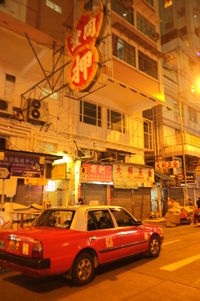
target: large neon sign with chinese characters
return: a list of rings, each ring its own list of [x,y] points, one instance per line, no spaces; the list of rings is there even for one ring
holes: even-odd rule
[[[81,15],[73,32],[67,37],[66,42],[66,47],[72,59],[69,69],[69,85],[72,90],[83,91],[87,89],[91,84],[98,73],[99,61],[99,54],[97,49],[95,45],[101,29],[103,20],[103,7],[101,1],[99,7],[96,12],[90,13],[86,12]]]

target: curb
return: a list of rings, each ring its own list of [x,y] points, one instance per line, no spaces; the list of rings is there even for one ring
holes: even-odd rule
[[[3,268],[5,267],[0,266],[0,274],[2,274],[10,271],[9,270],[8,268]]]

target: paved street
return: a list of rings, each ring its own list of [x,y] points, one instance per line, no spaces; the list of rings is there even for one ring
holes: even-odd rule
[[[132,300],[136,301],[145,300],[151,301],[184,300],[190,301],[195,300],[200,300],[200,226],[196,225],[184,225],[173,228],[164,228],[165,239],[161,253],[159,258],[153,260],[143,257],[138,257],[125,260],[99,268],[96,277],[93,282],[86,286],[80,288],[72,287],[69,281],[59,277],[54,277],[43,279],[32,279],[15,272],[0,273],[0,300],[4,301],[41,300],[45,301],[58,300],[62,301],[67,300],[111,300]]]

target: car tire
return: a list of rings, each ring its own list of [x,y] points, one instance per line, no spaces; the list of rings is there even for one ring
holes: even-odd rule
[[[75,260],[72,270],[72,281],[75,285],[80,286],[84,285],[88,283],[93,279],[95,275],[94,260],[93,256],[87,252],[82,252]]]
[[[158,257],[160,252],[161,244],[160,237],[157,235],[153,235],[150,239],[148,249],[148,255],[151,257]]]

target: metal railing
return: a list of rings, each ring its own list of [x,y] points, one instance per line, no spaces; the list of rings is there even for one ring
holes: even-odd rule
[[[200,137],[195,135],[190,134],[186,132],[184,132],[184,143],[192,146],[200,148]],[[177,134],[170,136],[166,137],[165,140],[165,147],[170,146],[181,145],[182,143],[181,134],[179,131]]]
[[[76,130],[72,124],[72,133],[80,135],[85,135],[89,138],[98,139],[104,140],[106,142],[110,142],[118,144],[122,144],[128,146],[149,151],[153,151],[152,121],[141,117],[142,116],[125,116],[125,120],[121,120],[121,125],[118,121],[118,123],[106,122],[102,115],[101,126],[93,125],[97,124],[97,120],[99,120],[91,116],[82,116],[78,119],[81,120]],[[92,120],[94,118],[94,122],[88,123],[83,120]]]

